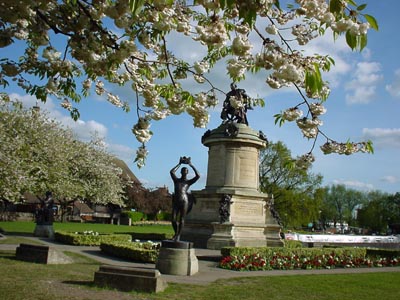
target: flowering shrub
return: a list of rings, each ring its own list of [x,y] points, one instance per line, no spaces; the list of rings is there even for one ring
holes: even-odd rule
[[[267,86],[274,89],[293,87],[300,93],[292,106],[295,110],[275,114],[276,122],[295,121],[304,114],[307,118],[296,123],[304,136],[309,139],[315,139],[327,136],[319,130],[322,123],[314,118],[326,111],[323,105],[330,92],[328,82],[323,79],[321,74],[330,70],[335,61],[330,56],[317,54],[308,55],[303,51],[309,42],[333,31],[333,38],[343,34],[348,45],[353,50],[361,50],[367,46],[367,34],[370,29],[378,30],[378,24],[373,16],[365,12],[366,4],[358,4],[351,0],[301,0],[283,1],[286,5],[277,0],[247,1],[142,1],[135,0],[117,1],[104,0],[88,1],[26,0],[21,1],[4,1],[0,3],[0,48],[6,48],[5,53],[23,53],[0,58],[0,85],[5,87],[11,83],[44,103],[49,96],[58,99],[62,107],[69,111],[74,121],[80,117],[79,111],[75,104],[94,92],[117,107],[129,112],[132,102],[139,118],[131,130],[140,145],[136,153],[135,161],[140,168],[144,165],[148,152],[145,146],[153,134],[150,128],[151,123],[174,115],[185,113],[191,116],[195,127],[205,127],[209,120],[209,111],[216,105],[218,93],[224,93],[211,78],[211,73],[224,64],[230,79],[234,82],[242,81],[250,72],[256,73],[264,71],[268,73],[263,90]],[[373,152],[371,142],[354,142],[340,143],[330,139],[320,147],[323,153],[351,154],[357,152]],[[113,93],[118,86],[127,86],[131,91],[135,101],[128,101]],[[180,54],[188,52],[175,49],[177,39],[184,45],[189,45],[197,54],[190,56]],[[264,104],[263,99],[251,99],[252,106]],[[194,84],[195,88],[185,89]]]
[[[222,259],[219,264],[220,268],[239,271],[274,270],[312,269],[350,268],[361,267],[372,267],[399,266],[399,258],[373,258],[354,256],[350,254],[342,253],[338,253],[331,249],[327,254],[315,255],[284,255],[278,252],[269,257],[257,254],[238,256],[227,256]]]

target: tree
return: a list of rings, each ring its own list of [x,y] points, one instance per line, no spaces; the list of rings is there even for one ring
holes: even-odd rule
[[[292,86],[299,92],[299,100],[293,106],[276,115],[276,123],[282,124],[287,121],[295,121],[305,138],[317,140],[319,136],[327,139],[321,148],[324,153],[350,154],[356,152],[372,152],[371,142],[352,142],[340,143],[331,139],[320,130],[322,123],[317,117],[325,112],[323,105],[329,94],[328,84],[322,78],[321,73],[329,71],[334,62],[331,57],[316,54],[307,57],[302,50],[307,43],[331,30],[334,38],[344,33],[348,45],[354,50],[361,50],[367,45],[367,33],[370,28],[378,30],[378,25],[374,17],[364,12],[366,5],[357,5],[354,0],[295,0],[284,11],[278,0],[238,1],[221,1],[201,0],[191,2],[166,0],[147,1],[141,0],[25,0],[21,1],[3,0],[0,15],[0,47],[12,50],[25,49],[20,58],[0,57],[0,84],[5,87],[13,80],[25,91],[43,102],[50,96],[58,98],[74,119],[79,118],[79,110],[72,105],[94,91],[99,95],[103,95],[114,105],[129,111],[129,105],[113,92],[115,86],[126,85],[131,87],[136,99],[137,122],[131,130],[141,144],[138,150],[136,160],[139,167],[144,164],[147,153],[145,144],[152,136],[150,129],[151,122],[175,114],[187,113],[193,117],[194,126],[203,127],[208,121],[208,108],[217,105],[217,93],[224,93],[208,79],[209,72],[220,62],[226,64],[228,75],[234,83],[242,80],[248,72],[268,71],[266,82],[269,87],[276,89]],[[173,38],[177,37],[198,42],[198,49],[203,49],[204,57],[194,60],[186,60],[170,50]],[[193,93],[185,88],[186,82],[199,83],[201,92]],[[251,99],[252,106],[263,105],[262,99]],[[303,158],[312,160],[313,143],[311,152]]]
[[[120,176],[121,170],[113,163],[114,157],[108,154],[99,142],[84,143],[75,139],[71,130],[66,129],[52,119],[48,118],[46,114],[36,110],[25,109],[18,103],[0,102],[0,163],[0,199],[10,202],[16,202],[20,201],[24,193],[28,192],[41,197],[48,191],[52,192],[55,199],[60,200],[61,204],[65,206],[70,202],[78,199],[88,201],[92,203],[123,205],[125,183]]]
[[[355,218],[355,212],[357,207],[361,207],[367,203],[368,195],[364,192],[363,192],[348,188],[344,185],[333,185],[326,188],[325,196],[323,202],[323,208],[321,214],[323,220],[325,224],[328,222],[333,222],[335,226],[338,224],[343,225],[344,222],[346,222],[350,225],[354,225],[356,221]]]
[[[275,207],[281,217],[283,224],[287,227],[299,227],[319,219],[319,214],[321,199],[319,191],[322,180],[322,176],[311,173],[312,164],[301,157],[296,159],[292,158],[290,150],[281,142],[273,143],[271,141],[266,149],[261,150],[260,157],[260,187],[261,191],[273,195]]]
[[[369,229],[373,232],[382,233],[386,233],[391,225],[400,224],[400,208],[399,193],[391,195],[377,191],[374,191],[367,194],[367,196],[369,201],[361,208],[358,211],[357,219],[359,226]]]

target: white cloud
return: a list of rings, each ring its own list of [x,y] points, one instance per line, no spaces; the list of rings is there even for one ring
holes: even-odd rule
[[[136,150],[127,146],[118,144],[107,144],[106,146],[109,152],[113,154],[119,158],[126,162],[127,165],[130,165],[133,161],[135,157],[135,154]]]
[[[73,130],[77,135],[79,139],[83,140],[88,141],[92,138],[95,133],[97,137],[104,139],[105,138],[106,138],[108,130],[106,126],[93,120],[85,121],[82,120],[74,121],[69,117],[65,117],[61,119],[61,122]]]
[[[385,177],[381,178],[381,181],[386,182],[392,184],[394,184],[400,182],[400,178],[399,178],[395,176],[387,175],[389,176],[383,176]]]
[[[388,92],[394,97],[400,97],[400,69],[397,69],[395,72],[395,77],[392,83],[387,85],[385,87]]]
[[[383,79],[383,75],[381,73],[381,65],[377,62],[360,62],[356,64],[356,69],[352,76],[352,80],[346,85],[345,89],[349,92],[346,96],[347,104],[366,104],[371,102],[375,98],[376,94],[376,87],[377,83]]]
[[[386,147],[395,148],[400,148],[400,128],[364,128],[362,132],[363,132],[363,138],[369,139],[373,141],[374,146]]]
[[[338,185],[344,185],[349,188],[357,189],[361,190],[365,190],[369,191],[374,189],[374,186],[371,184],[362,182],[355,180],[344,180],[338,179],[340,180],[335,180],[334,179],[333,184]]]

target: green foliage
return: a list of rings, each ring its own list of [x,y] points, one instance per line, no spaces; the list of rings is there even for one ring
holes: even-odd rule
[[[293,240],[284,240],[284,247],[287,248],[291,249],[296,248],[302,248],[303,246],[301,241]]]
[[[100,245],[100,250],[109,255],[117,257],[126,259],[137,262],[150,263],[154,263],[158,257],[159,249],[151,249],[150,243],[144,243],[122,242],[105,242]]]
[[[364,16],[369,24],[370,24],[371,28],[376,29],[374,30],[379,30],[379,27],[377,21],[373,16],[366,14]]]
[[[274,196],[274,205],[279,214],[283,224],[287,228],[301,227],[302,225],[318,219],[318,213],[320,209],[321,199],[319,190],[323,176],[311,173],[311,163],[303,160],[303,157],[293,158],[289,149],[281,142],[274,143],[270,142],[267,148],[260,151],[260,190]]]
[[[156,215],[156,220],[161,221],[171,221],[172,219],[172,214],[168,212],[161,212]]]
[[[171,233],[155,233],[157,232],[151,233],[141,233],[137,232],[135,233],[131,233],[132,239],[133,240],[144,240],[149,241],[147,240],[155,241],[159,241],[167,239],[171,239],[173,236],[173,234]]]
[[[367,256],[372,258],[379,258],[383,257],[388,258],[394,259],[392,258],[400,257],[400,249],[382,249],[372,248],[368,248],[367,251]]]
[[[124,210],[123,215],[126,216],[131,219],[132,223],[138,222],[141,221],[147,220],[147,215],[141,212],[135,211],[136,212],[130,211],[125,211]]]
[[[135,226],[118,225],[108,224],[65,222],[61,223],[56,221],[53,225],[55,231],[68,232],[79,232],[90,231],[97,232],[100,234],[129,234],[131,235],[135,233],[146,234],[165,234],[166,237],[172,236],[174,232],[172,227],[170,224],[166,225],[150,224],[147,223]],[[5,222],[0,222],[0,228],[7,234],[24,234],[28,235],[33,233],[35,226],[35,222],[13,221],[9,221]]]
[[[367,200],[366,193],[352,189],[348,188],[343,185],[333,185],[324,189],[325,191],[323,199],[323,204],[321,208],[321,212],[320,216],[323,223],[325,223],[329,221],[340,224],[346,222],[351,225],[354,225],[355,222],[353,212],[358,206],[365,204]]]
[[[307,94],[314,95],[324,95],[321,92],[323,88],[324,84],[318,64],[314,63],[314,69],[312,69],[306,70],[305,83],[306,90]],[[326,98],[321,99],[326,101]]]
[[[55,236],[56,241],[66,244],[84,246],[98,246],[102,243],[119,242],[131,241],[131,235],[127,234],[110,234],[102,235],[104,234],[81,233],[75,232],[75,233],[56,231]]]
[[[268,260],[278,253],[282,256],[290,256],[294,255],[299,256],[312,256],[329,255],[333,251],[338,255],[343,255],[364,258],[368,252],[366,248],[304,248],[296,248],[274,247],[225,247],[221,249],[221,253],[223,257],[232,256],[237,256],[239,257],[249,255],[257,254],[264,257]]]
[[[358,211],[357,219],[358,225],[364,228],[368,228],[371,232],[386,233],[388,228],[392,224],[396,224],[400,223],[400,194],[398,193],[391,195],[377,191],[368,193],[366,196],[369,201],[363,205]]]

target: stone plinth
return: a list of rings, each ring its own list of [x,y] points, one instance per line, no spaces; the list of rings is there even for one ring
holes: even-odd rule
[[[161,242],[162,243],[157,261],[156,262],[156,268],[163,274],[175,275],[190,276],[196,274],[198,271],[198,260],[195,254],[195,250],[193,247],[193,243],[183,242],[179,242],[166,240]]]
[[[34,235],[34,236],[41,237],[47,237],[51,239],[54,239],[54,230],[53,225],[46,225],[38,224],[35,226]]]
[[[155,293],[163,291],[167,286],[167,283],[161,276],[160,272],[155,269],[144,269],[128,267],[114,266],[102,265],[104,266],[100,266],[99,271],[96,271],[94,277],[94,282],[97,286],[114,288],[119,290],[128,292],[133,290],[141,292]]]
[[[193,207],[191,213],[187,216],[181,237],[185,240],[192,241],[196,247],[216,249],[226,246],[256,246],[283,245],[279,236],[280,227],[271,215],[269,208],[270,196],[259,192],[259,149],[266,147],[267,141],[263,134],[255,131],[246,125],[233,123],[226,123],[211,131],[207,131],[202,139],[202,143],[209,148],[207,181],[205,189],[192,192],[196,199],[196,203]],[[227,197],[231,200],[229,207],[223,206],[222,199]]]
[[[21,243],[16,249],[16,259],[30,262],[46,264],[63,264],[72,263],[73,260],[61,252],[51,247],[47,246],[27,244]]]

